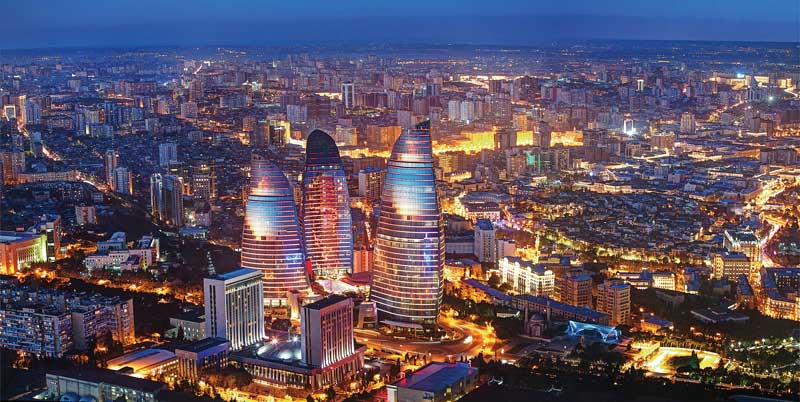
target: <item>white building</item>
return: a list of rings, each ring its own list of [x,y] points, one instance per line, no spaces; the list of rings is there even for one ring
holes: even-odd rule
[[[312,366],[324,369],[349,357],[355,353],[354,340],[353,303],[352,299],[337,295],[333,295],[319,301],[302,306],[300,311],[301,321],[301,352],[302,360]]]
[[[204,299],[207,337],[218,337],[228,339],[231,343],[231,350],[238,350],[261,341],[265,338],[264,316],[263,275],[260,271],[246,268],[243,268],[211,278],[204,278]]]
[[[533,264],[532,262],[523,260],[517,257],[505,257],[497,261],[501,279],[504,283],[508,283],[514,292],[529,295],[553,297],[555,285],[555,276],[553,272],[542,265]]]

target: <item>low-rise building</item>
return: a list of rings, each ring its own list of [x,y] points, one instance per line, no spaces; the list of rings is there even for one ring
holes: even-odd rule
[[[62,401],[93,400],[99,402],[110,402],[120,400],[131,402],[155,402],[157,394],[165,388],[167,384],[126,375],[110,370],[86,366],[78,370],[54,370],[46,373],[46,383],[48,391]]]
[[[432,362],[414,372],[395,382],[387,385],[387,402],[450,402],[458,399],[475,389],[477,381],[478,370],[465,363],[454,363]]]

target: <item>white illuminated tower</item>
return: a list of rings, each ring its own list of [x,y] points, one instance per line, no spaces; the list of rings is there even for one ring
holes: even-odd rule
[[[292,189],[288,180],[277,166],[258,155],[253,155],[250,174],[251,178],[250,190],[247,200],[241,247],[241,266],[258,270],[263,273],[264,303],[269,306],[279,306],[286,305],[287,291],[304,290],[308,288],[308,282],[305,270],[305,256],[302,247],[298,216]]]
[[[432,147],[429,122],[424,122],[400,136],[394,146],[392,154],[387,166],[387,172],[380,204],[380,212],[376,235],[373,280],[370,298],[376,303],[381,321],[394,327],[418,334],[430,334],[435,332],[442,295],[444,250],[444,241],[441,210],[438,201],[433,166]]]

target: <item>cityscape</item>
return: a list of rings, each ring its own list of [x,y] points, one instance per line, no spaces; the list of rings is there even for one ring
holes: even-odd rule
[[[482,16],[477,2],[430,4],[431,18],[447,7],[462,7],[437,26],[388,4],[284,5],[234,0],[229,7],[248,5],[257,20],[270,6],[286,14],[260,36],[244,22],[224,36],[233,14],[200,1],[185,17],[209,20],[173,37],[142,33],[140,25],[177,29],[190,19],[165,22],[158,14],[180,12],[179,4],[143,2],[141,10],[89,0],[74,6],[94,18],[112,17],[122,25],[97,35],[106,25],[88,21],[71,33],[73,17],[56,18],[63,4],[44,11],[29,5],[9,13],[7,36],[0,47],[0,400],[99,402],[245,401],[249,402],[786,401],[800,399],[800,22],[797,2],[776,0],[774,28],[737,29],[749,2],[737,0],[712,21],[674,35],[664,26],[619,26],[613,21],[660,14],[674,28],[715,6],[703,0],[676,13],[674,7],[632,2],[510,2],[502,5],[538,21],[549,18],[588,21],[570,37],[552,23],[526,28],[514,17]],[[293,18],[314,20],[327,11],[329,20],[294,36]],[[332,31],[324,27],[351,15],[365,20]],[[424,9],[426,4],[411,0],[407,7]],[[396,27],[415,30],[407,39]],[[745,17],[767,18],[762,9]],[[601,10],[625,5],[627,12]]]

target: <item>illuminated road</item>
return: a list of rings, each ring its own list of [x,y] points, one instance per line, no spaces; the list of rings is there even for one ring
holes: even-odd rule
[[[444,343],[435,341],[429,342],[394,339],[389,339],[379,336],[373,331],[356,330],[356,336],[357,342],[364,344],[373,349],[403,354],[408,353],[424,355],[429,354],[432,360],[444,361],[448,356],[458,358],[462,356],[471,357],[481,352],[487,355],[494,353],[495,344],[497,340],[491,327],[485,327],[463,320],[458,319],[442,314],[439,320],[440,325],[445,329],[459,332],[465,335],[463,339]]]
[[[688,348],[666,347],[660,347],[658,350],[642,367],[652,373],[657,374],[674,374],[676,371],[667,365],[672,358],[677,357],[688,357],[692,355],[693,350]],[[719,354],[700,350],[694,350],[697,354],[699,362],[700,369],[709,368],[716,368],[720,365],[721,358]]]

